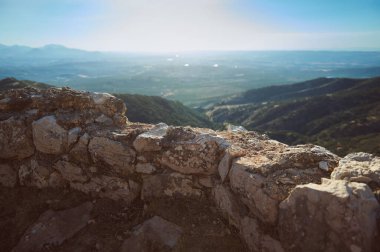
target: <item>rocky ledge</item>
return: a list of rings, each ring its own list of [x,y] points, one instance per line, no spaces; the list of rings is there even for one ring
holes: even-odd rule
[[[9,202],[6,193],[14,195],[13,200],[26,200],[44,198],[47,192],[50,198],[33,216],[34,223],[24,224],[17,216],[4,213],[19,208],[2,205],[0,209],[3,228],[7,222],[10,234],[1,235],[3,248],[15,251],[37,251],[53,247],[58,251],[92,251],[96,249],[102,251],[232,251],[349,251],[354,252],[379,250],[379,232],[380,158],[364,153],[356,153],[340,158],[322,147],[313,145],[288,146],[257,133],[239,130],[223,131],[185,127],[175,127],[164,124],[151,125],[128,122],[125,116],[126,109],[123,102],[108,94],[81,92],[66,88],[41,90],[27,88],[0,92],[0,178],[2,203]],[[90,227],[101,220],[107,206],[122,205],[124,210],[115,213],[119,222],[129,221],[122,233],[101,236],[102,230]],[[61,192],[78,194],[72,204],[61,204],[55,208],[53,203],[65,201],[58,196]],[[82,244],[92,236],[91,244]],[[211,241],[201,243],[202,239]]]

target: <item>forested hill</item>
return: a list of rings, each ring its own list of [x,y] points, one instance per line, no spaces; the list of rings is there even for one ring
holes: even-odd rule
[[[291,85],[274,86],[251,90],[234,97],[214,107],[207,112],[208,116],[215,122],[227,122],[242,125],[248,129],[265,132],[271,137],[289,144],[306,143],[312,143],[321,145],[341,155],[355,151],[365,151],[380,155],[380,77],[364,79],[330,78],[321,78]]]
[[[302,82],[289,85],[278,85],[249,90],[224,101],[224,104],[233,104],[256,103],[271,101],[292,100],[299,98],[319,96],[343,91],[353,89],[362,89],[372,85],[377,85],[380,77],[376,78],[364,79],[336,78],[319,78]]]
[[[170,125],[184,126],[189,125],[195,127],[199,127],[214,128],[214,124],[203,114],[193,109],[188,107],[177,101],[172,101],[156,96],[149,96],[133,94],[113,94],[117,97],[123,100],[127,107],[127,116],[129,120],[134,122],[155,123],[164,122]]]

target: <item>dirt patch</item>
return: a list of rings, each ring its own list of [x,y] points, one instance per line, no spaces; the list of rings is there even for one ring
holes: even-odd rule
[[[58,210],[76,206],[88,200],[88,197],[83,194],[70,192],[66,190],[58,190],[50,189],[40,190],[35,188],[23,187],[9,189],[9,188],[0,187],[0,231],[0,248],[4,251],[10,251],[17,243],[27,228],[35,222],[42,213],[49,209]]]
[[[213,205],[211,200],[206,198],[199,200],[193,200],[189,198],[167,198],[156,199],[145,206],[145,214],[148,216],[152,216],[157,215],[182,227],[185,232],[175,250],[176,251],[217,251],[248,251],[244,243],[238,236],[238,230],[229,226]]]
[[[123,241],[130,236],[134,228],[153,216],[157,215],[182,227],[184,234],[174,251],[246,251],[245,244],[240,240],[237,230],[230,227],[220,215],[209,199],[205,198],[198,200],[186,198],[172,198],[156,199],[146,204],[138,199],[129,207],[125,202],[106,199],[93,199],[82,193],[64,189],[57,190],[53,189],[41,189],[21,187],[11,189],[0,187],[0,194],[0,241],[1,251],[10,251],[18,242],[26,230],[48,209],[59,210],[75,207],[86,201],[91,201],[94,205],[88,225],[70,239],[65,241],[61,246],[49,247],[49,251],[119,251]]]

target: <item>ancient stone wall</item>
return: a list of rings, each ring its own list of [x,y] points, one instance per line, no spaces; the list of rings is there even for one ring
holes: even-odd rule
[[[164,124],[151,125],[128,122],[125,116],[126,109],[123,102],[108,94],[80,92],[66,88],[42,90],[27,88],[0,93],[0,184],[7,187],[28,186],[43,188],[50,187],[77,190],[93,196],[125,201],[131,204],[138,198],[144,201],[165,197],[187,197],[195,201],[201,198],[209,198],[233,227],[238,230],[242,239],[251,251],[375,251],[378,228],[376,224],[379,217],[380,207],[375,195],[379,195],[380,181],[380,158],[364,153],[351,154],[342,159],[322,147],[311,145],[288,146],[253,132],[240,131],[232,132],[185,127],[175,127]],[[163,220],[157,219],[170,229],[177,229]],[[123,247],[136,246],[130,239]]]

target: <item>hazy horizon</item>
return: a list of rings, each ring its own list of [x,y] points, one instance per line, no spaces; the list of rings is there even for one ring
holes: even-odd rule
[[[89,91],[119,93],[135,93],[159,96],[180,101],[188,105],[205,104],[229,95],[264,86],[289,84],[321,77],[367,78],[380,75],[380,2],[375,0],[280,0],[87,0],[0,0],[0,43],[11,47],[0,46],[0,77],[12,76],[16,78],[37,81]],[[32,48],[15,47],[11,45],[24,45]]]
[[[62,44],[58,44],[52,43],[44,44],[40,46],[35,46],[24,44],[7,44],[0,41],[0,45],[11,47],[17,46],[20,47],[27,47],[35,49],[40,48],[44,48],[51,46],[61,46],[68,49],[74,49],[81,50],[89,52],[112,53],[126,53],[157,54],[157,55],[169,53],[184,53],[182,54],[190,53],[194,53],[213,52],[217,53],[219,52],[223,53],[234,52],[380,52],[380,47],[372,49],[357,48],[335,49],[223,49],[215,50],[217,49],[181,50],[155,51],[153,50],[108,50],[94,50],[83,48],[72,47]]]
[[[57,44],[72,48],[93,51],[128,52],[224,51],[379,51],[380,31],[380,2],[373,0],[353,0],[311,1],[288,0],[282,1],[273,0],[259,1],[237,0],[195,0],[191,1],[179,0],[63,0],[56,1],[40,0],[31,1],[20,0],[0,0],[0,43],[8,45],[24,45],[34,47],[40,47],[50,44]]]

